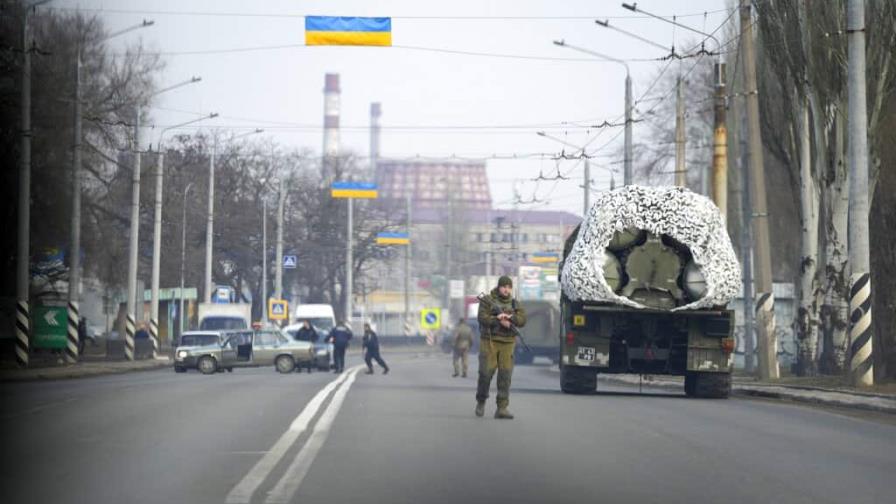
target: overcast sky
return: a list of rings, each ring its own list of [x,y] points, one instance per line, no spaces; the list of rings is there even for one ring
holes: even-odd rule
[[[599,147],[619,133],[599,154],[593,174],[596,189],[608,187],[608,168],[622,168],[616,156],[622,137],[619,128],[587,129],[582,126],[620,118],[623,111],[624,67],[552,45],[556,38],[622,59],[652,59],[667,55],[662,50],[594,24],[594,19],[609,19],[610,23],[666,46],[696,37],[661,21],[645,18],[622,8],[620,1],[455,0],[450,2],[344,0],[340,1],[136,0],[54,0],[52,7],[85,9],[102,17],[111,31],[152,18],[156,25],[112,40],[116,51],[140,37],[151,50],[162,52],[167,63],[162,85],[177,82],[196,74],[203,82],[160,95],[151,113],[156,125],[172,125],[191,119],[198,113],[218,112],[221,116],[207,125],[246,131],[258,126],[282,144],[321,151],[324,73],[333,72],[342,75],[342,147],[366,156],[369,149],[369,103],[376,101],[383,103],[381,152],[388,157],[455,155],[461,157],[505,156],[532,157],[524,160],[489,160],[487,164],[495,205],[512,208],[514,184],[525,201],[535,196],[546,203],[519,206],[582,212],[582,169],[577,161],[560,161],[559,169],[573,178],[559,182],[531,182],[542,170],[546,177],[556,173],[557,162],[536,155],[559,152],[560,144],[535,135],[541,129],[572,142]],[[393,47],[304,47],[304,15],[392,16]],[[726,19],[726,0],[641,0],[637,6],[658,15],[678,15],[681,22],[710,32]],[[640,97],[663,62],[631,61],[635,97]],[[523,58],[486,56],[468,53],[527,56]],[[669,90],[653,89],[648,96],[661,96]]]

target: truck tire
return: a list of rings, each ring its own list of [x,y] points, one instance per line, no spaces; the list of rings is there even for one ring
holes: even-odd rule
[[[597,386],[597,372],[590,369],[583,369],[578,367],[566,366],[561,366],[561,391],[568,394],[582,394],[595,393]]]
[[[685,377],[685,392],[687,396],[698,398],[728,398],[731,390],[731,374],[725,373],[688,372]]]

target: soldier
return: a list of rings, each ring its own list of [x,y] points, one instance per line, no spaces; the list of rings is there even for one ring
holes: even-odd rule
[[[473,342],[473,334],[471,328],[466,323],[466,319],[462,317],[459,322],[454,334],[453,351],[453,360],[454,372],[453,377],[457,377],[462,372],[463,377],[467,377],[468,365],[468,354]]]
[[[513,415],[508,410],[516,332],[515,328],[523,327],[527,321],[525,311],[512,296],[512,280],[507,276],[501,276],[496,287],[488,295],[480,297],[478,320],[480,327],[479,372],[475,414],[479,417],[484,415],[485,402],[488,398],[492,377],[497,369],[498,374],[497,383],[497,407],[495,419],[514,419]]]

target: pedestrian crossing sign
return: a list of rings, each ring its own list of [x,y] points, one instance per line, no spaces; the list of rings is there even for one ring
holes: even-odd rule
[[[440,329],[441,319],[440,315],[441,309],[437,308],[425,308],[421,310],[420,329]]]
[[[288,302],[285,300],[272,298],[268,300],[268,318],[272,320],[288,320]]]

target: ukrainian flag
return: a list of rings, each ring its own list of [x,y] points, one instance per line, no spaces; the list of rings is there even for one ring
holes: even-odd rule
[[[532,254],[530,262],[535,263],[554,263],[559,262],[559,254],[550,252],[537,252]]]
[[[373,183],[355,182],[334,182],[331,186],[331,197],[336,198],[348,198],[371,199],[376,199],[378,194],[377,185]]]
[[[404,232],[382,232],[377,234],[376,241],[377,245],[408,245],[410,242],[408,233]]]
[[[391,46],[391,18],[387,17],[378,18],[358,17],[309,16],[305,17],[305,45],[349,45],[372,46]]]

